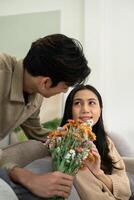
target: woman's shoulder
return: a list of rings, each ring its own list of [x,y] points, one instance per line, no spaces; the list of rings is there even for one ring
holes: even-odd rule
[[[114,142],[113,141],[109,135],[107,135],[107,142],[109,147],[114,148],[115,148]]]
[[[120,155],[116,147],[115,146],[114,142],[113,141],[110,136],[107,136],[107,140],[109,151],[110,156],[111,156],[114,161],[121,160],[122,160]]]
[[[111,137],[108,135],[107,138],[107,142],[110,153],[111,154],[115,154],[115,153],[119,154],[117,148],[116,148],[114,143]]]

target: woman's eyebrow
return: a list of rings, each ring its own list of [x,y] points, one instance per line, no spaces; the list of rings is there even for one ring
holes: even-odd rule
[[[95,98],[90,98],[87,100],[92,100],[97,101],[97,99]]]
[[[72,101],[80,100],[84,100],[81,98],[76,98]]]
[[[81,100],[82,101],[84,99],[80,98],[76,98],[72,101]],[[89,98],[86,100],[92,100],[97,101],[97,99],[95,98]]]

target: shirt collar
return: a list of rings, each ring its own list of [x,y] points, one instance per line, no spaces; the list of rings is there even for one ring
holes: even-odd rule
[[[24,102],[23,89],[23,71],[24,73],[23,65],[23,61],[21,60],[19,61],[17,61],[15,66],[14,69],[12,76],[11,88],[10,99],[11,101],[15,101]]]
[[[13,72],[11,86],[10,100],[12,101],[16,101],[20,102],[25,103],[25,102],[23,94],[23,77],[24,71],[23,64],[23,60],[19,60],[21,61],[17,61]],[[38,104],[38,102],[41,97],[42,100],[42,97],[38,94],[32,94],[30,95],[29,96],[29,101],[31,103],[27,103],[31,105],[31,104],[36,107]]]

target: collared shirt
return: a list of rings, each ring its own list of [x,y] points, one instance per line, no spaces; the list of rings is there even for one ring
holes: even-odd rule
[[[16,58],[10,56],[6,54],[1,53],[0,56],[0,140],[6,136],[9,132],[13,131],[16,127],[21,126],[24,131],[29,138],[33,139],[44,140],[44,136],[48,133],[48,130],[44,129],[41,128],[39,116],[40,108],[42,103],[43,97],[39,94],[37,94],[29,95],[28,99],[28,103],[26,105],[25,103],[23,91],[23,60],[17,61]]]

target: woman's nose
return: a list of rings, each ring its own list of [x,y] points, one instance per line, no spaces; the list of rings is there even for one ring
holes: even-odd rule
[[[88,105],[84,104],[82,107],[82,111],[88,113],[90,112],[90,109]]]

